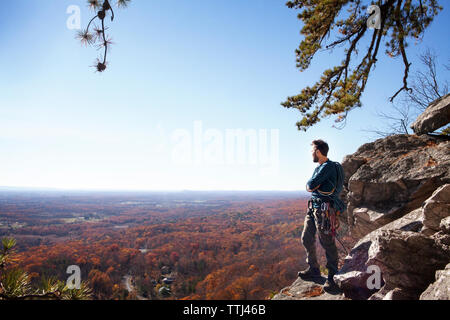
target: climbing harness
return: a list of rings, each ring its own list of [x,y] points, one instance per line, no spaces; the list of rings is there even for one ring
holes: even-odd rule
[[[335,237],[338,230],[340,226],[339,219],[340,212],[333,207],[330,202],[320,201],[314,199],[308,201],[308,214],[314,214],[314,216],[317,220],[317,225],[319,230],[325,234],[329,234]],[[315,211],[313,205],[315,201],[319,206]]]
[[[340,227],[339,216],[341,212],[335,209],[330,202],[323,201],[319,199],[310,199],[308,202],[308,214],[313,215],[316,220],[316,224],[320,231],[327,235],[329,234],[333,237],[337,239],[343,248],[348,256],[348,252],[347,250],[339,238],[338,239],[337,231]],[[320,206],[314,210],[314,203],[316,203]]]

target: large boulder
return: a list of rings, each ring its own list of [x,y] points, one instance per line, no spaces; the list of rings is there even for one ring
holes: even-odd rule
[[[344,158],[342,163],[346,177],[342,196],[347,202],[348,211],[341,216],[342,222],[351,228],[351,235],[355,242],[374,230],[395,220],[420,207],[423,203],[438,187],[450,182],[450,141],[446,138],[427,136],[405,135],[395,135],[366,144],[360,147],[357,152]]]
[[[385,285],[389,287],[399,288],[408,293],[411,298],[419,298],[420,295],[434,279],[435,271],[444,267],[449,262],[450,250],[441,246],[441,243],[420,233],[408,231],[394,230],[384,232],[379,236],[375,246],[369,250],[369,257],[368,264],[375,264],[380,267]]]
[[[370,264],[369,251],[373,248],[377,247],[379,238],[384,231],[392,230],[413,231],[417,232],[421,230],[423,218],[423,210],[419,208],[409,213],[401,218],[390,223],[368,234],[358,241],[347,257],[345,259],[342,267],[338,274],[333,277],[335,281],[344,292],[346,297],[353,299],[367,299],[379,290],[377,289],[369,289],[367,285],[367,280],[372,274],[369,269]],[[380,283],[383,285],[384,281]]]
[[[353,299],[368,299],[373,294],[379,299],[395,299],[394,292],[398,298],[418,299],[420,295],[434,279],[435,270],[444,268],[449,261],[450,253],[448,246],[442,247],[441,242],[417,232],[397,230],[377,230],[375,235],[371,235],[368,240],[352,250],[352,256],[345,264],[341,271],[335,276],[335,280],[347,296]],[[382,281],[379,281],[382,287],[370,289],[368,285],[368,278],[373,274],[367,271],[372,266],[377,266],[381,273]],[[382,289],[376,294],[377,289]],[[355,271],[360,273],[355,275]]]
[[[429,105],[426,109],[416,120],[411,126],[411,127],[416,134],[423,134],[430,133],[444,126],[450,122],[450,94],[447,95],[435,101]]]
[[[448,184],[439,188],[425,201],[424,205],[393,221],[369,233],[358,241],[345,260],[342,268],[334,278],[347,297],[354,299],[417,299],[422,291],[433,281],[434,272],[450,262],[450,235],[448,231],[450,214],[447,209],[450,198],[446,197]],[[369,268],[374,265],[378,267],[382,275],[381,288],[369,288],[368,280],[372,275]],[[425,221],[431,221],[438,227],[430,237],[428,232],[430,229],[424,226]],[[433,204],[434,218],[430,213],[429,205]]]
[[[444,233],[446,234],[450,234],[450,214],[449,216],[441,220],[440,226],[440,230]]]
[[[436,276],[435,274],[436,281],[429,286],[420,296],[420,300],[450,300],[450,263],[446,265],[445,270],[440,270],[436,271]]]
[[[423,205],[424,219],[423,223],[425,228],[421,232],[428,235],[433,234],[441,229],[440,225],[442,220],[450,215],[450,184],[446,184],[437,189],[429,199],[427,199]]]

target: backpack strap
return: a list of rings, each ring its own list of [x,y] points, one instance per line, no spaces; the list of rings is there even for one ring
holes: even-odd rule
[[[332,195],[335,191],[336,188],[335,187],[329,192],[322,191],[318,189],[316,190],[320,193],[319,194],[323,195],[328,196]]]

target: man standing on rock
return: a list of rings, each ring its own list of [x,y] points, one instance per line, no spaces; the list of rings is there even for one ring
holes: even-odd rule
[[[324,289],[338,289],[332,277],[338,272],[338,254],[333,232],[331,232],[330,223],[328,216],[328,212],[343,211],[346,207],[339,198],[339,194],[342,189],[343,174],[341,170],[340,164],[329,160],[327,156],[329,149],[328,144],[322,140],[314,140],[312,143],[312,153],[313,161],[320,164],[315,169],[311,178],[307,183],[307,191],[312,193],[311,199],[308,203],[308,212],[305,218],[303,232],[301,237],[302,243],[306,249],[307,257],[306,261],[309,265],[308,269],[298,272],[298,276],[303,279],[310,279],[317,278],[321,276],[319,265],[317,260],[315,242],[316,229],[318,232],[319,240],[326,253],[328,276]],[[333,219],[331,219],[331,227],[333,224]]]

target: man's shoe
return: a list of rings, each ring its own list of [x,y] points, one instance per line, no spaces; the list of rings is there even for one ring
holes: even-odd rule
[[[323,287],[324,290],[328,292],[336,292],[340,291],[340,289],[334,281],[332,277],[328,277],[328,278],[325,283]]]
[[[301,279],[316,278],[321,276],[320,268],[313,268],[309,267],[309,268],[303,271],[299,271],[298,273],[298,277],[303,278]]]

